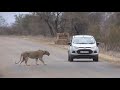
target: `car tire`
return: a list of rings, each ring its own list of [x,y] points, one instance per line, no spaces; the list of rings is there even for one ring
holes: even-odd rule
[[[98,62],[98,55],[94,57],[93,60],[94,62]]]
[[[68,55],[68,60],[69,62],[73,62],[73,59],[71,55]]]

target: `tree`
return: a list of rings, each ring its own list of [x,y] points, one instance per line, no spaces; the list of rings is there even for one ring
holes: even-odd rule
[[[51,36],[55,36],[56,34],[57,33],[62,31],[63,29],[62,25],[61,27],[62,20],[61,15],[62,17],[62,12],[33,12],[33,15],[38,15],[40,18],[42,20],[46,23],[49,28],[51,35]],[[61,31],[61,29],[62,29],[62,30]]]
[[[67,21],[67,26],[65,26],[69,28],[69,32],[72,34],[87,34],[88,30],[88,24],[89,26],[88,19],[88,12],[64,12],[64,16],[63,16]]]
[[[7,26],[7,23],[5,19],[1,16],[0,17],[0,27]]]

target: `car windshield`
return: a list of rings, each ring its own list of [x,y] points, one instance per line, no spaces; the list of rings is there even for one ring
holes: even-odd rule
[[[92,37],[77,37],[73,39],[72,43],[77,44],[94,44],[95,43],[95,39]]]

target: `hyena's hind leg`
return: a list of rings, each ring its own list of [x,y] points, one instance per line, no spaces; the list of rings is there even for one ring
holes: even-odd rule
[[[20,64],[25,61],[25,58],[23,57],[20,63]]]
[[[28,58],[27,56],[25,59],[25,63],[27,66],[31,66],[27,64]]]

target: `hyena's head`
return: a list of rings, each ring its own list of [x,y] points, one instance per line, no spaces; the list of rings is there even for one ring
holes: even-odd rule
[[[47,51],[44,51],[44,54],[49,56],[51,54]]]

